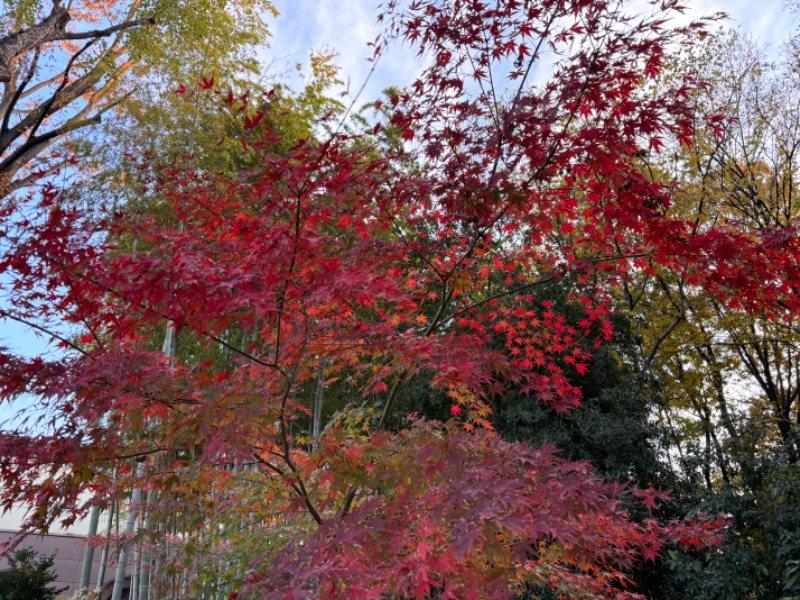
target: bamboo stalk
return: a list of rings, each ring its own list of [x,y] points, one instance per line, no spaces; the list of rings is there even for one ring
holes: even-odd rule
[[[112,596],[111,600],[122,600],[122,595],[125,578],[125,574],[127,569],[130,551],[129,545],[125,544],[120,553],[116,571]],[[142,500],[142,487],[137,487],[133,491],[127,519],[125,532],[129,537],[134,531],[138,514],[139,506]],[[141,476],[144,468],[144,463],[139,463],[137,467],[137,476]]]
[[[87,544],[85,549],[80,584],[80,590],[84,589],[88,590],[90,583],[91,573],[94,556],[94,547],[89,541],[87,536]],[[99,506],[94,506],[91,511],[88,536],[96,536],[99,522],[100,510]]]
[[[106,570],[108,559],[110,544],[110,539],[114,518],[115,506],[116,502],[112,501],[107,519],[106,534],[106,541],[101,554],[100,564],[98,574],[96,588],[94,589],[103,589]]]

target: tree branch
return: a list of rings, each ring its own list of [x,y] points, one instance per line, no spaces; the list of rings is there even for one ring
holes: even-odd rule
[[[0,82],[10,82],[12,78],[11,62],[17,57],[40,47],[45,44],[57,41],[90,39],[96,40],[128,29],[156,23],[156,19],[151,17],[128,21],[102,29],[93,30],[82,32],[67,32],[66,27],[71,19],[68,8],[62,7],[57,1],[50,15],[41,22],[31,28],[12,33],[0,39]]]

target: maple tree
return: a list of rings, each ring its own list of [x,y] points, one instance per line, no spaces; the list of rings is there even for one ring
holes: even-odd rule
[[[26,527],[30,532],[83,515],[89,508],[146,488],[149,525],[132,541],[152,550],[160,595],[193,588],[261,597],[503,597],[537,585],[569,597],[635,598],[628,576],[637,560],[654,560],[668,543],[700,548],[714,540],[721,523],[706,519],[667,521],[629,516],[626,500],[652,512],[665,494],[601,481],[586,463],[559,458],[552,448],[503,441],[492,430],[492,402],[509,390],[560,413],[579,406],[582,394],[574,380],[586,374],[593,354],[612,338],[613,291],[641,273],[669,273],[733,311],[758,311],[775,319],[797,311],[798,237],[795,228],[753,228],[745,221],[704,228],[674,209],[677,186],[651,176],[640,159],[670,143],[693,144],[697,83],[687,75],[668,88],[651,90],[672,44],[693,44],[704,30],[702,22],[670,29],[665,20],[681,7],[675,0],[653,4],[650,17],[625,17],[624,6],[589,0],[504,1],[428,1],[385,7],[386,35],[375,42],[375,61],[398,39],[414,44],[431,62],[413,86],[387,94],[362,132],[332,124],[325,135],[286,144],[268,123],[270,93],[257,101],[218,89],[209,74],[195,86],[238,115],[248,167],[238,175],[167,164],[143,193],[166,201],[171,220],[137,212],[82,211],[49,186],[19,214],[17,200],[6,198],[2,206],[5,247],[0,272],[13,279],[14,306],[2,315],[49,333],[69,352],[59,361],[0,354],[1,396],[39,395],[47,408],[36,426],[0,434],[3,508],[22,501],[33,505]],[[449,399],[451,420],[443,424],[395,414],[399,395],[416,376]],[[310,392],[314,387],[336,389],[347,406],[312,437]],[[165,327],[197,352],[157,351],[147,332]],[[532,290],[552,281],[568,285],[566,304],[535,296]],[[185,579],[200,555],[223,577]],[[546,55],[555,60],[551,79],[535,86],[530,78]],[[59,334],[62,320],[75,325],[75,335]],[[200,362],[201,350],[210,348],[221,353]],[[721,123],[713,113],[706,121],[713,132]]]
[[[182,81],[167,95],[158,90],[153,94],[142,92],[127,102],[125,114],[116,120],[105,134],[106,141],[96,147],[92,165],[98,168],[91,178],[83,178],[78,194],[82,200],[96,204],[125,205],[130,212],[136,208],[149,214],[160,213],[168,219],[167,205],[159,196],[145,192],[165,165],[190,163],[195,170],[235,173],[257,165],[258,158],[242,148],[242,141],[253,134],[244,130],[240,113],[241,103],[218,103],[219,95],[189,88]],[[279,135],[281,148],[289,148],[298,140],[312,138],[314,127],[324,115],[343,113],[345,107],[328,92],[338,82],[333,52],[311,52],[307,69],[298,65],[298,74],[307,75],[305,85],[296,91],[283,84],[277,76],[266,86],[263,81],[258,85],[225,73],[215,75],[215,87],[226,90],[225,98],[259,98],[264,91],[272,91],[269,104],[249,108],[252,114],[264,112],[263,121]],[[117,151],[120,147],[128,149],[123,155]]]

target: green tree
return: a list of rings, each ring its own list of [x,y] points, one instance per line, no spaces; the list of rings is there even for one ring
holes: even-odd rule
[[[31,548],[26,548],[15,551],[8,557],[9,569],[0,572],[0,600],[53,600],[61,593],[67,590],[67,587],[57,589],[49,586],[58,578],[52,571],[55,555],[43,556]]]

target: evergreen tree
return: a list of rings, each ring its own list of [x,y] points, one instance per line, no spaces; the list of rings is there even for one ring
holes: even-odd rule
[[[65,587],[58,589],[48,587],[56,580],[57,576],[52,570],[55,555],[45,556],[30,548],[25,548],[16,551],[8,557],[9,569],[0,572],[0,600],[53,600],[61,593],[69,589]]]

